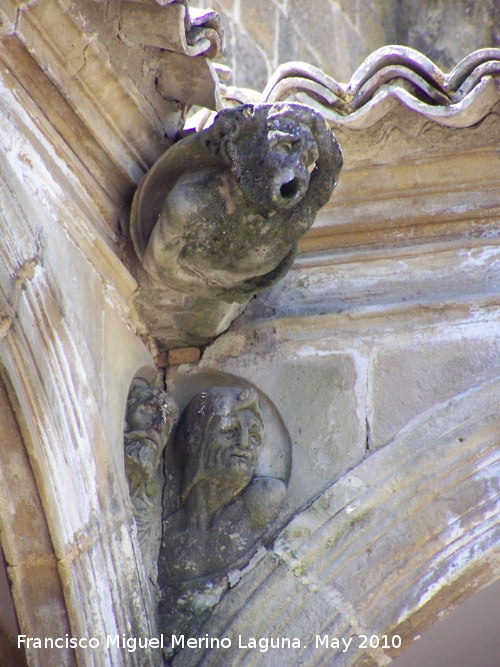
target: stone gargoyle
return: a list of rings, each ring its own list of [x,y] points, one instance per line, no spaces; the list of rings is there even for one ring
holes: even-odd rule
[[[192,297],[191,307],[199,316],[188,317],[186,327],[201,336],[213,336],[224,330],[255,293],[272,285],[288,271],[295,255],[298,242],[311,226],[319,209],[328,202],[337,183],[342,165],[342,155],[338,143],[320,113],[308,106],[291,103],[247,105],[221,111],[208,129],[190,135],[173,145],[155,164],[142,181],[135,195],[131,214],[130,231],[135,250],[151,288],[150,293],[142,285],[140,299],[151,312],[156,298],[151,296],[159,287],[169,288]],[[206,324],[209,313],[216,313],[214,322]]]

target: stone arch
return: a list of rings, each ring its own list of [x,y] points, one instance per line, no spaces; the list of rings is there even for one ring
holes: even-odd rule
[[[0,452],[0,539],[12,585],[12,591],[21,633],[34,637],[64,636],[70,629],[57,562],[37,486],[16,418],[12,409],[5,384],[0,375],[0,432],[3,436]],[[56,664],[75,665],[74,650],[47,649],[46,659]],[[41,664],[32,652],[27,651],[32,664]]]
[[[15,126],[1,136],[23,146],[16,172],[2,151],[0,158],[0,220],[2,289],[0,293],[0,367],[18,423],[9,422],[9,442],[20,460],[17,471],[9,464],[2,468],[2,545],[14,584],[14,597],[22,634],[43,638],[96,638],[100,645],[91,651],[83,645],[74,652],[55,647],[52,662],[61,666],[102,664],[153,665],[156,659],[149,650],[124,654],[117,644],[107,646],[107,636],[152,636],[156,633],[151,595],[132,528],[132,518],[123,470],[123,422],[119,417],[125,403],[130,368],[151,363],[150,354],[136,342],[119,304],[127,275],[114,259],[108,267],[109,275],[75,241],[83,224],[81,210],[63,198],[60,186],[46,170],[33,146]],[[29,665],[47,665],[49,649],[33,647],[27,653]],[[32,128],[22,109],[18,112],[50,156],[58,158]],[[114,294],[107,301],[101,293],[105,286]],[[95,322],[88,317],[88,311],[100,314]],[[11,418],[9,406],[0,420]],[[31,178],[31,168],[36,169],[37,178]],[[11,405],[0,397],[0,406]],[[25,489],[27,496],[13,496]],[[82,283],[91,294],[87,299]]]
[[[154,657],[139,650],[124,657],[118,644],[107,646],[107,638],[129,633],[133,636],[155,636],[150,590],[144,574],[136,540],[131,529],[132,517],[124,491],[122,429],[119,444],[110,447],[112,433],[109,424],[103,421],[98,397],[90,381],[75,341],[53,294],[49,274],[40,266],[30,281],[24,287],[17,320],[2,341],[0,355],[14,395],[31,473],[35,479],[40,501],[40,512],[50,546],[54,569],[60,579],[64,601],[59,600],[62,609],[66,609],[69,636],[80,638],[96,637],[100,645],[91,651],[83,647],[76,649],[76,663],[80,665],[95,664],[96,659],[104,665],[111,665],[115,662],[133,665],[154,664]],[[18,588],[17,609],[25,605],[31,614],[47,616],[44,595],[30,608],[30,595]],[[47,650],[35,648],[28,652],[29,665],[46,665]],[[53,661],[62,666],[75,664],[75,656],[65,654],[58,648]],[[57,625],[52,624],[40,637],[59,637]],[[29,580],[40,589],[40,573]]]
[[[202,635],[231,637],[232,645],[225,657],[231,665],[329,665],[334,655],[336,666],[381,665],[400,652],[447,611],[484,586],[500,578],[500,464],[499,453],[500,423],[500,380],[468,392],[415,420],[396,436],[393,441],[348,472],[291,521],[256,567],[223,599],[209,621],[201,630]],[[401,649],[357,649],[336,655],[333,648],[316,645],[316,636],[347,637],[358,635],[401,635]],[[303,648],[292,651],[273,649],[265,653],[238,648],[238,637],[299,637]],[[179,655],[175,665],[217,665],[221,659],[217,652],[200,651],[195,660],[192,652]]]

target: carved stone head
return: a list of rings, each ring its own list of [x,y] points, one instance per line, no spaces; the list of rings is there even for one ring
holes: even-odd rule
[[[259,459],[264,443],[264,422],[263,409],[268,416],[269,405],[261,407],[256,389],[230,386],[213,386],[196,395],[188,404],[181,418],[176,434],[174,452],[182,470],[181,500],[176,494],[175,510],[164,517],[158,572],[158,580],[162,595],[159,606],[160,624],[163,634],[194,633],[229,583],[228,573],[247,564],[261,542],[272,534],[287,493],[287,483]],[[176,468],[172,478],[178,480]]]
[[[140,482],[149,481],[157,468],[169,435],[178,417],[178,408],[166,392],[156,387],[150,386],[146,382],[137,381],[132,387],[128,395],[124,438],[125,440],[125,458],[127,475],[132,486]]]
[[[175,447],[178,461],[183,469],[183,479],[181,500],[184,505],[189,495],[200,481],[208,480],[229,492],[227,496],[231,500],[247,487],[254,475],[258,457],[264,441],[264,422],[258,402],[257,392],[251,388],[223,387],[214,387],[201,393],[191,400],[182,416],[177,433]]]
[[[265,214],[294,207],[307,192],[310,179],[309,167],[313,166],[319,155],[318,148],[310,126],[311,118],[297,106],[277,104],[273,106],[265,105],[257,106],[245,105],[235,110],[231,109],[221,111],[201,139],[206,148],[225,163],[232,171],[246,200]]]

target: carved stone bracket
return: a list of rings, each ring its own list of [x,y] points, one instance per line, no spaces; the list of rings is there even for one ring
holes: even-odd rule
[[[120,30],[121,36],[134,43],[139,43],[191,56],[204,55],[210,58],[220,55],[223,51],[223,35],[219,15],[211,10],[190,9],[187,2],[172,1],[168,3],[152,3],[122,2]]]
[[[219,15],[212,10],[190,8],[188,0],[153,1],[148,0],[141,2],[121,2],[120,37],[132,45],[143,45],[158,49],[160,72],[157,84],[159,92],[165,97],[202,106],[214,110],[222,107],[218,83],[217,71],[210,60],[224,53],[224,36]]]

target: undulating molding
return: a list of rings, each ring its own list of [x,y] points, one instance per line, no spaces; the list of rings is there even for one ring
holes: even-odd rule
[[[369,128],[385,117],[398,106],[402,106],[440,125],[458,128],[469,127],[481,121],[500,99],[500,49],[491,48],[478,50],[468,55],[447,74],[443,73],[431,60],[415,49],[397,45],[390,45],[378,49],[365,59],[347,84],[338,82],[314,66],[301,62],[291,62],[281,65],[272,76],[261,94],[254,93],[260,101],[267,102],[283,101],[301,94],[321,110],[322,114],[333,127],[338,126],[361,130]],[[229,104],[242,103],[248,99],[248,94],[230,87],[224,94]]]

